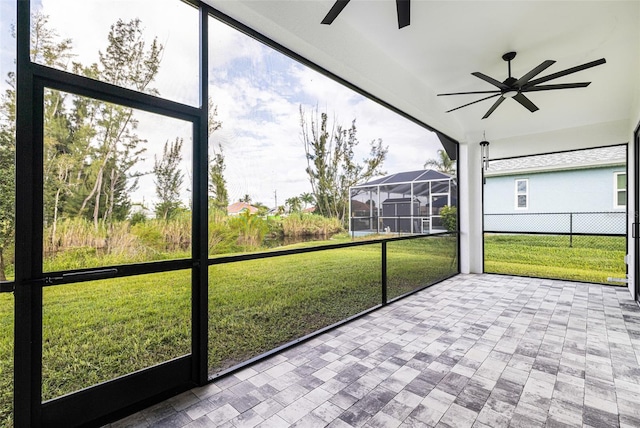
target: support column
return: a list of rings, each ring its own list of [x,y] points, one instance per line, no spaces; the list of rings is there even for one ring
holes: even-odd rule
[[[468,144],[460,144],[459,151],[459,184],[460,212],[459,216],[460,222],[460,261],[461,273],[483,273],[483,223],[482,218],[483,214],[482,191],[483,191],[480,152],[479,145],[472,142]]]

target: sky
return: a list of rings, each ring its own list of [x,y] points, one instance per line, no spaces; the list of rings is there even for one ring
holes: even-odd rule
[[[209,92],[218,110],[218,118],[223,127],[212,135],[209,142],[210,150],[221,145],[225,157],[226,169],[225,174],[231,203],[248,194],[254,202],[260,202],[270,207],[284,205],[285,199],[312,191],[305,171],[306,161],[300,126],[300,106],[309,115],[314,108],[326,112],[331,120],[347,129],[355,118],[359,143],[354,158],[359,161],[368,156],[372,140],[381,139],[389,149],[383,169],[387,174],[422,169],[425,160],[436,157],[436,152],[441,146],[435,134],[301,64],[210,17]],[[165,46],[159,73],[153,84],[164,98],[194,106],[198,106],[198,15],[195,9],[177,0],[143,0],[133,1],[111,0],[74,1],[64,0],[34,0],[31,7],[49,15],[49,24],[62,38],[72,38],[74,60],[87,65],[98,61],[98,51],[106,49],[109,26],[120,18],[127,20],[140,17],[148,42],[155,37]],[[183,170],[186,177],[182,195],[185,202],[189,200],[191,150],[186,148],[191,138],[189,124],[144,113],[136,113],[140,123],[138,134],[148,140],[145,160],[138,165],[139,172],[149,172],[153,167],[154,155],[159,156],[165,143],[181,136],[185,141]],[[2,15],[0,21],[3,41],[0,62],[3,77],[12,66],[15,51],[6,42],[14,12],[6,10],[15,2],[1,1]],[[132,196],[133,202],[144,202],[151,209],[155,201],[153,176],[147,173],[140,181],[140,187]]]

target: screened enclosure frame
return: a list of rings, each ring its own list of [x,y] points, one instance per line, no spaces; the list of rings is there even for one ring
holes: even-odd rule
[[[445,231],[440,210],[445,206],[457,206],[457,180],[454,176],[433,170],[403,172],[391,175],[349,188],[349,232],[354,236],[385,233],[410,234],[430,234]]]
[[[1,291],[14,293],[15,305],[14,362],[14,424],[18,427],[98,425],[109,422],[195,386],[205,385],[213,379],[208,372],[208,357],[209,265],[275,256],[279,254],[267,253],[212,259],[208,253],[208,95],[209,38],[208,19],[213,17],[376,102],[427,129],[436,132],[452,160],[457,158],[457,142],[416,119],[210,7],[194,0],[187,2],[199,10],[199,48],[199,107],[191,106],[69,73],[32,62],[30,56],[31,0],[15,0],[17,4],[16,117],[16,196],[15,282],[2,285]],[[100,268],[70,270],[62,272],[43,271],[43,154],[44,124],[43,101],[45,89],[57,90],[189,122],[192,130],[192,237],[191,256],[183,259],[107,266]],[[190,335],[190,353],[159,364],[47,401],[42,402],[43,316],[43,289],[98,279],[133,277],[145,274],[167,272],[187,269],[191,272]],[[291,346],[326,330],[322,330],[233,367],[225,373],[234,371],[287,346]],[[333,246],[320,249],[302,249],[283,252],[282,256],[312,251],[331,250]],[[457,264],[455,273],[459,272],[459,237],[455,234]],[[335,246],[339,248],[365,244],[348,243]],[[382,258],[381,269],[386,269],[386,259]],[[384,250],[387,242],[378,241]],[[387,303],[385,295],[380,305]],[[347,319],[328,328],[344,323]]]

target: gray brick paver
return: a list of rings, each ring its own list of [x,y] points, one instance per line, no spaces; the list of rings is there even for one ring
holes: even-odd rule
[[[539,426],[638,426],[640,414],[636,406],[640,392],[640,310],[625,288],[520,277],[469,274],[454,277],[226,377],[168,400],[114,423],[112,427],[173,423],[177,426],[255,426],[259,427],[322,426],[338,427],[371,426],[431,427],[440,426],[498,427]]]

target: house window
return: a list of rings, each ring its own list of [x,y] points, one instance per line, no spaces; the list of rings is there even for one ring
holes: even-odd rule
[[[626,208],[627,200],[627,187],[626,172],[615,172],[614,175],[614,208],[618,209],[622,209]]]
[[[515,182],[515,209],[528,209],[528,179],[516,179]]]

